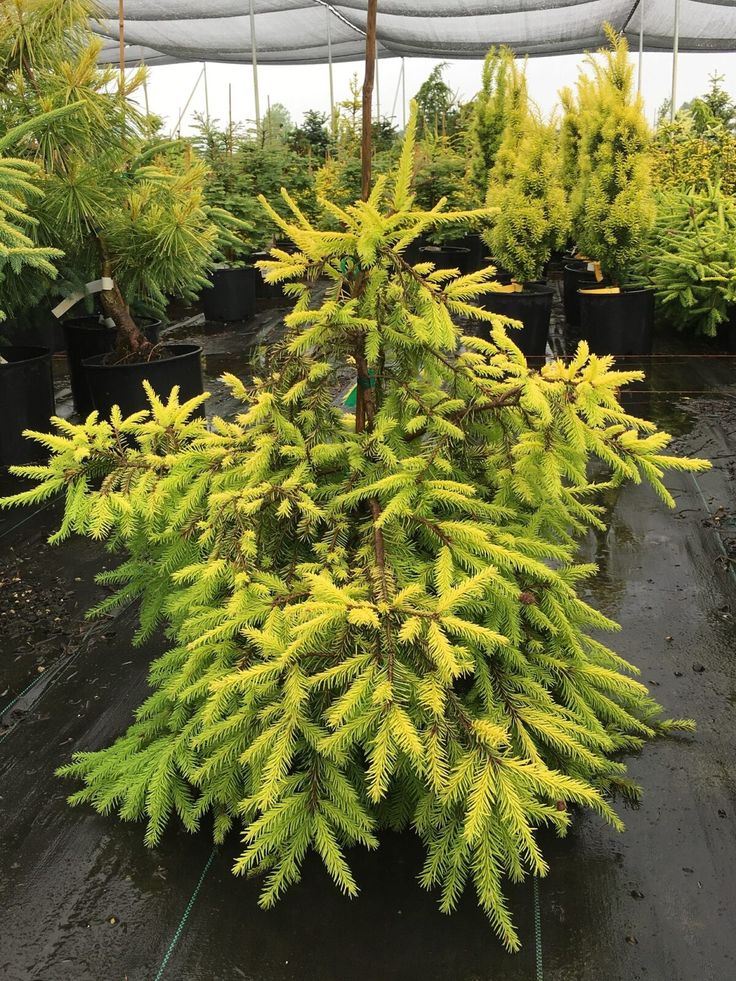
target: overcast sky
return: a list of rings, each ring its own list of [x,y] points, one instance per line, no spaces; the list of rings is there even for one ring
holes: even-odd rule
[[[328,70],[326,66],[259,66],[261,111],[265,112],[268,100],[285,105],[294,120],[298,123],[307,109],[329,112],[329,91]],[[228,115],[228,85],[232,86],[233,119],[238,122],[254,118],[253,74],[251,66],[208,63],[207,74],[210,116],[226,122]],[[203,69],[199,63],[151,68],[148,88],[150,109],[166,118],[169,128],[173,128]],[[725,76],[725,87],[736,99],[736,53],[721,54],[680,54],[677,99],[678,104],[704,92],[710,75],[714,70]],[[573,83],[583,56],[566,55],[529,60],[528,69],[530,95],[547,114],[554,109],[558,88]],[[671,92],[672,55],[660,53],[644,53],[643,90],[648,118],[653,121],[657,109]],[[394,116],[397,124],[402,124],[400,77],[401,63],[400,59],[386,59],[379,62],[379,88],[381,116]],[[463,100],[470,99],[480,88],[481,61],[448,61],[446,80]],[[437,62],[429,59],[406,59],[406,95],[410,99]],[[337,101],[347,98],[350,76],[357,71],[362,81],[362,64],[334,65],[335,97]],[[189,132],[194,111],[205,111],[205,86],[201,81],[183,118],[182,134]]]

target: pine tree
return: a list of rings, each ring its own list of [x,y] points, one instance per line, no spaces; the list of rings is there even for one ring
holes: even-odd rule
[[[587,65],[593,74],[579,79],[577,94],[577,123],[580,131],[576,141],[572,131],[575,121],[571,115],[568,119],[569,132],[565,140],[571,150],[577,141],[578,156],[578,175],[571,193],[573,230],[579,249],[592,259],[600,262],[602,272],[616,283],[622,282],[641,253],[655,214],[651,173],[650,134],[644,114],[641,97],[634,94],[633,71],[625,38],[606,25],[610,47],[588,57]]]
[[[332,210],[339,231],[316,230],[294,204],[289,222],[264,205],[298,249],[262,264],[266,276],[295,298],[284,343],[274,354],[269,375],[247,387],[231,375],[226,380],[244,407],[232,420],[214,419],[211,432],[174,393],[165,404],[150,391],[151,412],[76,425],[57,419],[57,435],[34,437],[51,450],[49,465],[16,469],[38,485],[3,504],[37,502],[64,491],[67,505],[55,542],[75,533],[106,541],[124,560],[99,578],[117,589],[97,610],[139,600],[141,639],[164,623],[172,646],[150,666],[151,693],[126,734],[101,751],[79,753],[60,772],[84,784],[70,800],[128,820],[147,819],[146,843],[154,845],[174,817],[192,832],[209,816],[217,843],[237,824],[244,844],[233,871],[264,874],[261,904],[269,908],[297,878],[307,852],[316,850],[338,887],[351,897],[359,890],[345,855],[350,846],[378,847],[381,828],[412,828],[427,848],[420,884],[441,890],[441,909],[451,911],[468,885],[508,949],[520,946],[504,895],[504,882],[547,873],[536,830],[547,824],[563,835],[572,820],[567,804],[585,806],[621,829],[609,796],[616,787],[635,793],[619,755],[680,724],[666,721],[630,666],[588,632],[616,626],[578,597],[577,585],[595,570],[576,560],[576,542],[587,529],[604,527],[596,492],[627,480],[648,482],[667,504],[674,503],[662,481],[665,470],[700,470],[707,464],[665,455],[670,436],[622,411],[616,392],[640,373],[613,371],[610,358],[590,356],[584,343],[570,363],[555,362],[532,372],[507,334],[503,319],[473,304],[492,287],[492,268],[467,275],[404,262],[403,252],[415,237],[443,224],[490,219],[491,212],[415,211],[411,187],[416,118],[413,114],[395,176],[378,178],[369,200]],[[336,403],[347,370],[358,382],[354,417]],[[456,318],[490,322],[492,341],[462,334]],[[610,472],[597,482],[589,476],[588,462],[596,456]]]
[[[565,193],[561,182],[558,138],[554,124],[546,124],[530,112],[522,121],[520,130],[512,139],[518,145],[515,169],[508,180],[490,185],[488,202],[500,211],[484,237],[494,258],[512,274],[518,284],[539,279],[553,249],[562,249],[566,243],[570,225],[570,215]]]
[[[150,352],[150,344],[138,328],[129,306],[135,300],[162,316],[166,307],[166,293],[194,297],[207,283],[206,274],[224,244],[239,245],[236,233],[243,226],[223,210],[207,207],[204,197],[206,168],[185,152],[172,159],[148,144],[151,122],[131,98],[143,81],[146,68],[130,73],[119,89],[116,69],[97,66],[102,41],[92,34],[89,24],[96,9],[92,0],[19,0],[0,6],[0,113],[10,124],[30,122],[43,111],[77,103],[76,113],[54,116],[54,120],[26,150],[26,156],[45,171],[45,197],[31,209],[38,221],[36,235],[39,245],[64,251],[63,277],[74,289],[105,276],[113,279],[113,287],[99,293],[103,310],[116,324],[121,354]]]

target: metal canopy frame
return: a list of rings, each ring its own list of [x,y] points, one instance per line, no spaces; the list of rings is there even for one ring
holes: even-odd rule
[[[457,41],[457,30],[449,35],[439,56],[434,43],[421,48],[409,36],[398,41],[390,28],[394,21],[416,23],[427,20],[441,27],[473,22],[479,16],[499,25],[510,23],[508,18],[520,14],[526,23],[543,24],[545,16],[567,9],[571,15],[600,6],[605,17],[616,7],[627,15],[612,19],[616,28],[638,42],[637,88],[642,92],[644,51],[672,50],[671,119],[676,111],[679,51],[701,50],[736,50],[736,5],[719,0],[633,0],[551,0],[429,0],[424,4],[401,0],[297,0],[165,0],[126,0],[117,0],[99,0],[102,17],[93,23],[93,29],[107,39],[100,58],[104,63],[119,63],[122,88],[126,65],[198,61],[204,65],[205,88],[207,61],[243,62],[252,64],[256,125],[260,129],[261,119],[258,69],[259,61],[271,64],[327,63],[331,116],[335,110],[333,63],[362,59],[369,30],[374,43],[376,112],[380,119],[379,59],[393,56],[402,58],[400,81],[404,89],[406,56],[482,57],[481,49],[511,40],[503,37],[474,38],[472,46]],[[167,39],[166,24],[173,38],[181,25],[200,24],[203,40],[213,25],[229,18],[234,28],[247,17],[248,35],[239,49],[231,35],[232,51],[211,52],[204,44],[196,59]],[[260,25],[267,26],[269,18],[293,11],[296,18],[303,10],[311,14],[315,7],[324,9],[323,29],[310,19],[311,34],[304,47],[295,39],[295,49],[259,48]],[[535,55],[582,52],[605,42],[605,37],[576,36],[574,30],[542,43],[534,36],[526,48],[510,43],[518,53]],[[692,11],[720,11],[723,37],[682,35],[683,3],[693,25]],[[669,25],[662,21],[662,11],[675,9]],[[202,79],[200,75],[188,101],[188,105]],[[145,45],[148,24],[150,47]],[[377,19],[377,6],[385,20]],[[130,46],[126,37],[136,39]]]

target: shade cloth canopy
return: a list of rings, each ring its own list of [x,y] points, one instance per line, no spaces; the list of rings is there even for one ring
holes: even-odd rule
[[[379,0],[377,21],[378,57],[482,58],[493,44],[506,44],[519,54],[536,56],[579,52],[605,44],[602,25],[606,20],[629,37],[632,48],[637,46],[643,17],[645,50],[672,50],[676,0]],[[252,42],[249,0],[124,0],[126,63],[131,65],[142,59],[151,65],[185,61],[251,62]],[[266,64],[308,64],[360,60],[364,54],[364,35],[368,0],[342,0],[333,4],[315,0],[254,0],[257,61]],[[679,51],[736,51],[736,0],[680,0]],[[100,0],[101,18],[93,28],[107,40],[101,60],[117,64],[119,53],[118,0]]]

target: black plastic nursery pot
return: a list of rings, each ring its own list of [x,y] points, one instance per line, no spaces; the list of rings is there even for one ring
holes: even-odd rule
[[[277,283],[270,283],[266,282],[260,269],[256,264],[261,261],[267,261],[273,258],[268,250],[262,250],[251,254],[248,261],[254,266],[255,272],[255,294],[257,299],[279,300],[283,300],[287,299],[284,295],[281,284]]]
[[[588,342],[592,353],[601,355],[610,354],[621,356],[645,356],[651,354],[652,348],[655,306],[653,288],[623,288],[620,292],[610,293],[579,290],[581,336]]]
[[[718,334],[719,341],[723,349],[729,353],[736,353],[736,305],[729,307],[729,319],[719,327]]]
[[[27,464],[43,458],[44,450],[40,445],[23,437],[24,429],[46,432],[50,429],[49,420],[55,411],[55,406],[51,356],[49,348],[33,347],[0,347],[0,356],[6,363],[0,363],[0,466]]]
[[[491,262],[488,256],[489,249],[479,233],[469,233],[462,237],[443,243],[443,247],[459,248],[468,249],[469,254],[465,263],[465,272],[472,272],[487,267]]]
[[[588,261],[574,260],[565,264],[563,271],[563,303],[566,322],[571,327],[580,327],[580,306],[578,292],[581,288],[597,285],[606,286],[605,282],[597,282],[594,272],[588,269]]]
[[[513,279],[513,274],[508,270],[497,260],[493,257],[488,257],[486,264],[494,267],[496,271],[495,274],[495,279],[502,285],[510,285]]]
[[[99,355],[106,355],[114,349],[117,335],[115,329],[100,323],[98,314],[74,317],[63,320],[63,327],[66,346],[71,388],[75,409],[80,415],[87,416],[94,408],[92,396],[83,363],[86,359]],[[150,318],[140,318],[136,321],[150,343],[158,343],[161,321]]]
[[[536,283],[527,283],[521,292],[495,292],[486,294],[483,298],[482,305],[487,310],[522,322],[522,329],[509,329],[509,336],[526,357],[543,358],[546,351],[554,292],[552,288]],[[490,327],[488,323],[480,322],[478,326],[478,335],[488,340],[490,336]]]
[[[212,286],[202,291],[201,295],[206,321],[235,322],[246,320],[255,314],[256,306],[256,298],[257,270],[251,266],[217,269],[210,274]]]
[[[4,320],[0,325],[0,345],[29,347],[28,346],[49,348],[52,352],[64,350],[63,332],[59,322],[50,309],[54,301],[47,297],[46,303],[29,309],[21,315]]]
[[[465,247],[425,245],[419,248],[419,257],[418,262],[432,262],[437,270],[444,269],[458,269],[462,275],[473,271],[471,252],[469,248]]]
[[[173,387],[179,385],[179,398],[182,403],[204,392],[201,359],[202,348],[195,344],[171,343],[163,347],[163,358],[142,363],[105,364],[106,354],[100,354],[88,359],[83,364],[94,406],[102,417],[108,417],[113,406],[119,406],[124,417],[147,407],[149,403],[142,383],[146,379],[160,398],[167,399]],[[200,407],[196,415],[204,417],[204,408]]]

